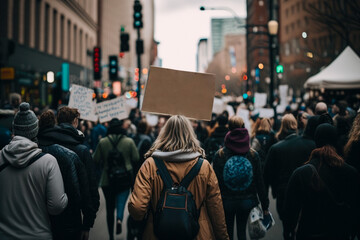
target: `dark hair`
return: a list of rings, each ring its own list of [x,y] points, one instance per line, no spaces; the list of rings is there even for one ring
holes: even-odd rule
[[[305,163],[309,163],[313,158],[318,158],[320,162],[320,164],[326,163],[327,164],[330,166],[334,166],[338,167],[343,165],[344,163],[344,159],[339,155],[337,153],[334,147],[329,145],[322,146],[324,147],[314,149],[311,154],[309,160]]]
[[[56,123],[55,116],[54,112],[51,110],[47,110],[40,115],[39,120],[39,127],[40,131],[42,129],[54,127]]]
[[[141,119],[143,120],[139,121],[137,128],[138,133],[144,134],[148,134],[150,129],[150,128],[146,120],[147,119]]]
[[[80,114],[76,108],[72,108],[65,106],[58,110],[57,117],[57,121],[59,124],[64,123],[69,123],[71,124],[74,120],[75,118],[79,118],[80,116]]]
[[[216,119],[220,127],[221,126],[225,126],[228,122],[228,118],[226,116],[222,115],[221,115],[216,118],[218,119]]]

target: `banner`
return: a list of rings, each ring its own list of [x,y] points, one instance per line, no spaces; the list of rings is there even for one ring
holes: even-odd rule
[[[99,118],[100,123],[108,122],[109,121],[115,118],[119,119],[120,120],[128,118],[128,113],[125,96],[123,96],[110,100],[106,101],[96,104],[96,111]]]
[[[95,115],[95,111],[94,104],[92,100],[92,98],[94,91],[91,89],[78,85],[72,84],[69,102],[68,106],[72,108],[75,108],[79,110],[81,120],[82,119],[92,121],[97,121],[97,116]]]
[[[260,108],[265,106],[267,102],[267,94],[265,93],[260,93],[256,92],[254,95],[255,102],[254,103],[254,107],[256,108]]]

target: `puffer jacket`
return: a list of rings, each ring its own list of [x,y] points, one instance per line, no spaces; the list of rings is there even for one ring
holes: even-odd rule
[[[85,167],[86,177],[88,183],[87,184],[89,191],[89,195],[82,197],[82,201],[84,201],[82,210],[84,215],[83,220],[83,230],[89,230],[93,226],[100,203],[100,199],[98,189],[94,164],[89,148],[82,144],[85,140],[85,136],[79,131],[69,124],[63,123],[55,127],[47,130],[42,133],[42,141],[45,141],[59,144],[75,152]]]
[[[224,239],[229,239],[226,226],[222,201],[217,179],[215,174],[211,166],[208,161],[204,161],[199,173],[189,185],[188,190],[193,194],[196,206],[201,208],[199,219],[200,229],[196,239],[215,239],[219,240]],[[149,214],[146,225],[143,239],[157,239],[154,234],[153,229],[153,220],[152,211],[148,209],[156,210],[156,205],[160,197],[161,192],[163,188],[163,182],[161,178],[157,173],[157,167],[153,158],[151,157],[144,162],[137,175],[133,191],[128,204],[129,214],[136,220],[142,220],[147,213]],[[200,154],[180,152],[177,151],[165,153],[163,152],[158,153],[154,151],[153,156],[163,160],[174,182],[179,183],[196,163]]]
[[[83,199],[89,198],[89,189],[85,167],[77,155],[72,151],[58,144],[53,144],[48,146],[40,145],[40,147],[45,153],[49,153],[57,159],[64,182],[65,191],[68,196],[68,205],[64,212],[59,215],[50,217],[53,235],[57,237],[56,239],[63,239],[66,234],[70,234],[79,233],[82,229],[82,222],[81,209],[86,209],[86,201]],[[41,140],[41,136],[39,133],[38,138],[40,143],[45,143]]]

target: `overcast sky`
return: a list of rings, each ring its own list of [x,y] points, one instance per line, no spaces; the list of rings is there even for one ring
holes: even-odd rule
[[[210,30],[211,18],[233,17],[232,13],[225,11],[216,11],[212,10],[202,11],[199,10],[200,6],[213,7],[228,7],[232,9],[241,17],[246,17],[246,7],[245,0],[163,0],[155,0],[155,40],[160,42],[158,49],[158,55],[162,60],[162,67],[188,71],[196,71],[196,57],[198,41],[202,38],[210,38]]]

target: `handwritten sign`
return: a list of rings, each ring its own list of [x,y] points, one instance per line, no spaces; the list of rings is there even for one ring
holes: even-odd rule
[[[68,105],[69,107],[78,109],[80,116],[81,119],[92,121],[97,121],[97,116],[95,115],[94,106],[93,101],[92,103],[93,90],[82,86],[73,84],[71,88],[69,103]]]
[[[123,119],[128,118],[128,113],[126,104],[126,100],[124,96],[123,96],[111,100],[102,102],[97,104],[96,107],[96,111],[98,115],[100,123],[108,122],[109,121],[115,118],[119,119],[119,120]]]

